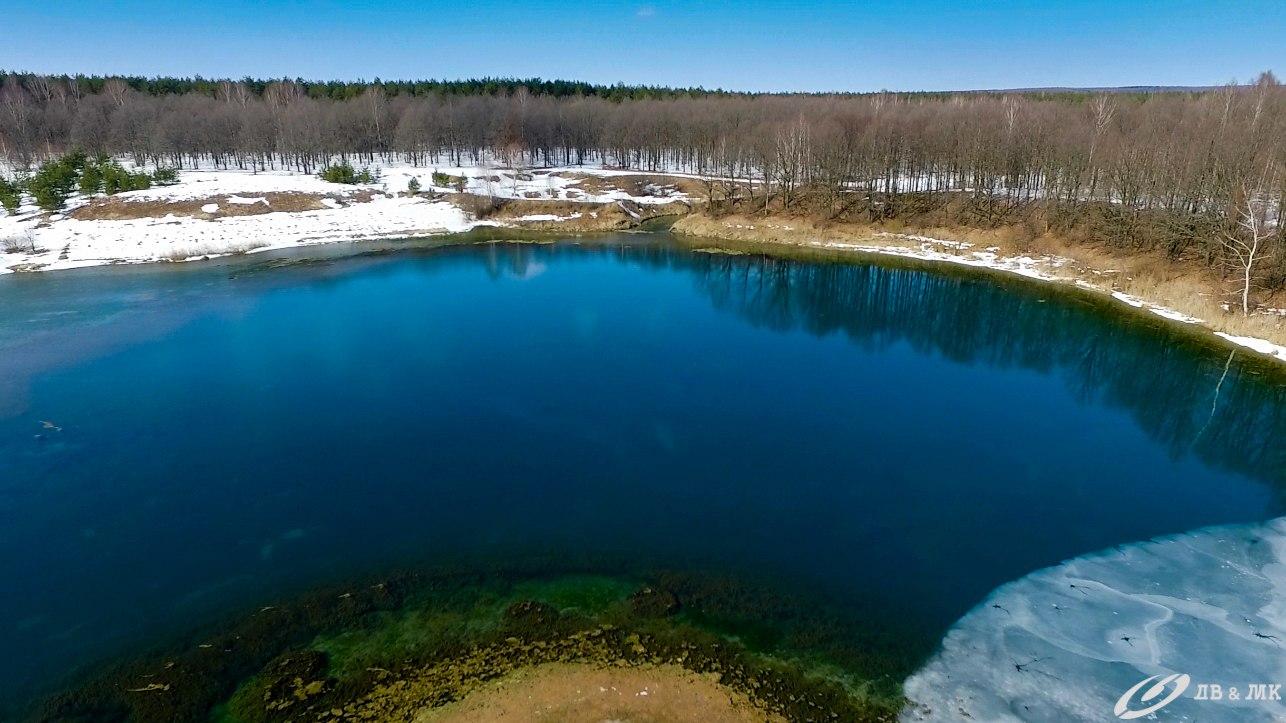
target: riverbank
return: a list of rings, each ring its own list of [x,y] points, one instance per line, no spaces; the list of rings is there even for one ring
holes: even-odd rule
[[[1245,317],[1231,310],[1219,296],[1211,291],[1213,282],[1188,269],[1159,269],[1148,259],[1124,259],[1089,249],[1046,240],[1023,251],[1001,231],[988,232],[941,229],[890,230],[873,225],[832,224],[821,227],[807,220],[735,216],[715,218],[702,214],[690,214],[675,222],[672,232],[693,238],[697,250],[728,251],[722,240],[749,244],[751,248],[792,247],[895,256],[996,270],[1101,293],[1127,305],[1147,311],[1177,323],[1204,327],[1225,341],[1286,362],[1286,316],[1273,310]],[[1057,253],[1046,250],[1051,245],[1058,249]],[[707,240],[714,245],[702,249]]]

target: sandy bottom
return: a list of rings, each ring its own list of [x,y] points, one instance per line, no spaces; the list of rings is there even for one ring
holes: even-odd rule
[[[746,697],[720,686],[716,676],[695,674],[680,667],[667,665],[639,668],[604,668],[586,664],[552,663],[521,670],[478,689],[458,702],[422,713],[415,718],[415,723],[477,723],[497,721],[520,723],[742,723],[785,720],[779,716],[756,709]]]

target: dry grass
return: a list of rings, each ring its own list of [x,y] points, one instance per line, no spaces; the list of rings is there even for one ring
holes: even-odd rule
[[[990,230],[949,227],[912,227],[897,223],[875,224],[822,222],[800,218],[728,216],[716,219],[699,213],[682,218],[673,228],[677,232],[699,237],[758,243],[782,244],[821,247],[833,242],[918,249],[922,242],[893,234],[916,235],[968,243],[970,248],[956,250],[961,254],[992,249],[1000,256],[1027,256],[1039,260],[1070,259],[1055,269],[1061,283],[1088,285],[1105,293],[1118,291],[1201,320],[1206,327],[1233,335],[1255,337],[1286,346],[1286,317],[1276,313],[1258,313],[1247,317],[1224,306],[1236,300],[1236,286],[1197,260],[1189,259],[1172,260],[1155,253],[1119,251],[1091,241],[1072,240],[1048,234],[1036,234],[1023,225]],[[1283,306],[1275,298],[1261,295],[1258,301],[1267,306]],[[951,247],[943,246],[937,250],[952,252]]]
[[[694,198],[703,196],[706,190],[705,183],[696,179],[655,174],[636,174],[613,176],[603,176],[567,171],[549,174],[563,178],[574,179],[576,183],[569,185],[568,189],[577,189],[589,195],[601,195],[615,190],[623,191],[633,196],[664,196],[664,193],[653,193],[651,187],[682,193]]]
[[[7,254],[36,254],[45,253],[47,250],[38,246],[33,232],[29,230],[19,235],[10,236],[0,239],[0,250]]]
[[[570,201],[534,199],[508,199],[492,217],[499,219],[512,219],[527,215],[546,214],[565,216],[592,211],[601,210],[602,206],[598,204],[592,204]]]
[[[447,200],[475,218],[497,220],[511,227],[578,233],[627,229],[654,218],[683,215],[690,211],[690,207],[681,201],[664,204],[624,204],[639,217],[631,216],[618,202],[600,203],[569,200],[557,200],[496,198],[465,193],[448,195]],[[531,220],[522,218],[534,215],[551,215],[561,217],[561,220]]]
[[[31,262],[27,263],[21,263],[8,266],[7,268],[14,273],[19,273],[38,272],[50,265],[46,263],[40,263]]]
[[[268,203],[230,203],[228,194],[189,200],[131,200],[119,197],[111,197],[96,199],[88,204],[69,213],[70,217],[82,220],[131,220],[153,218],[163,218],[168,215],[209,219],[233,216],[248,216],[276,212],[298,212],[327,209],[322,199],[330,198],[340,203],[349,204],[369,201],[373,193],[368,191],[345,196],[294,192],[271,192],[257,195],[252,198],[265,198]],[[201,208],[208,204],[218,204],[219,210],[208,214]]]
[[[27,239],[16,236],[7,237],[0,240],[0,251],[10,254],[25,253],[31,253],[33,245]]]
[[[458,193],[447,196],[448,202],[477,219],[486,219],[497,213],[505,203],[505,199],[469,193]]]

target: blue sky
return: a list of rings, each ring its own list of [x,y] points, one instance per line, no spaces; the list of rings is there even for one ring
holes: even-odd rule
[[[0,48],[0,68],[62,73],[339,78],[447,78],[513,76],[757,90],[935,90],[1053,86],[1204,85],[1250,79],[1266,68],[1286,76],[1286,4],[1283,0],[1088,2],[947,1],[689,2],[658,0],[628,3],[534,0],[524,2],[409,0],[299,0],[225,1],[52,0],[14,3],[2,13],[8,31]]]

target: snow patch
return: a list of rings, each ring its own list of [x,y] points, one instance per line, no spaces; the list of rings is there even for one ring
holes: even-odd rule
[[[558,222],[572,220],[581,218],[582,214],[578,212],[567,216],[562,216],[554,214],[532,214],[519,217],[512,220],[519,221],[529,221]]]
[[[1144,308],[1144,302],[1136,298],[1121,292],[1112,292],[1112,297],[1129,305],[1139,308]]]
[[[1286,361],[1286,346],[1278,345],[1265,340],[1252,337],[1236,336],[1221,332],[1216,332],[1216,335],[1229,341],[1236,344],[1247,347],[1255,351],[1275,357]]]
[[[215,203],[210,203],[202,205],[201,209],[204,213],[211,214],[218,212],[220,208],[219,204]]]
[[[627,214],[634,219],[637,220],[641,219],[641,216],[626,206],[623,200],[617,202],[618,206]]]

